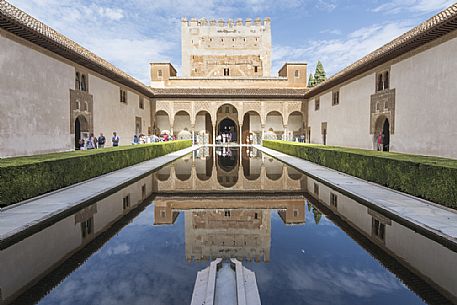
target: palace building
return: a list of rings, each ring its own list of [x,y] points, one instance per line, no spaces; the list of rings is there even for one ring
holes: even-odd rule
[[[0,89],[0,157],[29,155],[77,149],[80,138],[91,132],[98,134],[102,132],[109,138],[114,130],[120,135],[122,145],[130,144],[133,134],[155,134],[170,133],[181,139],[193,139],[198,144],[213,144],[221,133],[231,133],[230,142],[245,144],[260,144],[263,139],[295,140],[303,135],[309,143],[376,149],[376,136],[382,133],[391,151],[457,158],[457,108],[455,104],[457,93],[457,3],[347,67],[316,87],[307,88],[307,63],[285,63],[275,77],[271,76],[272,40],[270,19],[224,20],[182,19],[182,75],[178,75],[172,63],[150,63],[151,83],[145,85],[103,59],[3,0],[0,4]]]

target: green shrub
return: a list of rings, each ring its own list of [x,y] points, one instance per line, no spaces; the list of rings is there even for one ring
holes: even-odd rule
[[[457,209],[457,160],[435,157],[403,154],[397,153],[328,146],[290,142],[264,140],[263,146],[322,165],[336,170],[354,176],[403,192],[452,208]]]
[[[191,146],[191,140],[183,140],[148,144],[114,147],[95,150],[66,152],[24,157],[9,158],[0,160],[0,206],[4,206],[19,202],[61,188],[129,166],[167,154]]]

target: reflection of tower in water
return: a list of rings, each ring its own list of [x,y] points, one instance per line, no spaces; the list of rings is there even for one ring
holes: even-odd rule
[[[203,210],[193,210],[185,211],[185,222],[186,260],[210,260],[218,257],[243,259],[268,262],[270,258],[271,220],[271,213],[269,209],[207,209]]]

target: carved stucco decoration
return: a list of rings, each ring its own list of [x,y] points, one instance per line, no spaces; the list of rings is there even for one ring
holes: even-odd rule
[[[390,126],[390,133],[394,135],[395,127],[395,88],[390,90],[385,90],[371,95],[370,108],[370,134],[374,134],[377,133],[380,126],[376,126],[383,123],[386,118],[388,119]]]
[[[284,126],[287,126],[289,116],[294,112],[301,112],[304,120],[306,107],[302,101],[230,101],[225,100],[217,101],[190,101],[186,102],[180,101],[169,101],[156,101],[156,112],[163,111],[169,115],[170,125],[173,126],[176,114],[181,111],[184,111],[190,115],[191,125],[195,125],[196,117],[198,113],[202,111],[207,112],[210,114],[212,124],[214,125],[219,123],[223,118],[228,117],[235,121],[238,126],[242,125],[245,114],[251,111],[260,114],[261,124],[263,127],[266,123],[267,115],[272,112],[277,112],[281,114]],[[226,105],[233,106],[238,112],[228,114],[222,113],[218,113],[218,109]]]
[[[81,116],[85,118],[87,122],[87,126],[88,132],[93,133],[93,96],[85,91],[74,90],[70,89],[70,133],[73,134],[75,133],[75,122],[76,118],[81,117]]]

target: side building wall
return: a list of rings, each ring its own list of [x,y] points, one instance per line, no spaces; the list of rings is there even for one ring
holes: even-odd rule
[[[75,68],[38,51],[33,45],[22,42],[11,34],[0,30],[0,150],[0,157],[20,155],[27,155],[57,151],[69,150],[74,146],[71,139],[69,122],[70,118],[70,92],[69,88],[73,88],[75,83]]]
[[[318,95],[308,99],[308,126],[311,143],[324,144],[324,137],[327,145],[353,147],[367,149],[376,149],[376,138],[380,131],[379,120],[388,118],[390,125],[390,151],[424,155],[430,155],[457,158],[457,108],[456,104],[457,88],[455,81],[457,77],[457,61],[452,60],[457,52],[457,31],[440,39],[382,65],[368,72]],[[389,71],[390,78],[388,90],[376,92],[377,78],[382,71]],[[339,91],[339,103],[333,106],[332,99],[334,91]],[[315,110],[316,99],[319,99],[319,109]]]
[[[107,146],[111,145],[111,133],[117,131],[121,139],[120,145],[130,144],[137,127],[137,123],[141,120],[141,131],[147,134],[151,125],[152,112],[149,98],[144,97],[144,110],[139,107],[139,93],[98,74],[24,40],[6,31],[0,30],[0,97],[0,158],[25,155],[32,155],[62,151],[69,151],[75,149],[75,118],[81,115],[86,117],[93,132],[97,135],[102,131],[107,138]],[[75,75],[76,71],[87,74],[87,92],[75,90]],[[120,103],[120,87],[127,91],[127,103]]]

